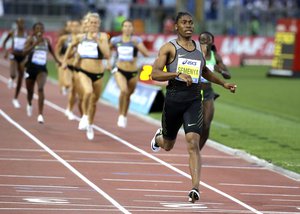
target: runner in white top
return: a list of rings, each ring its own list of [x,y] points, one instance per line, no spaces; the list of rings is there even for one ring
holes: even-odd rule
[[[15,92],[14,97],[12,101],[14,107],[16,108],[20,108],[20,104],[18,100],[19,93],[22,85],[24,73],[24,62],[25,56],[23,55],[23,51],[27,36],[27,31],[26,33],[24,21],[21,17],[16,20],[17,28],[17,29],[9,32],[3,43],[3,48],[5,51],[4,58],[7,59],[9,55],[10,63],[10,78],[8,82],[8,88],[12,88],[14,84],[14,80],[17,75],[17,83]],[[10,38],[11,40],[12,38],[12,47],[10,51],[6,48],[6,45]]]

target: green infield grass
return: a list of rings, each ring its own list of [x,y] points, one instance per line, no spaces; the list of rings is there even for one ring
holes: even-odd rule
[[[240,149],[258,157],[266,160],[278,166],[300,173],[300,79],[283,78],[273,77],[265,77],[269,67],[263,66],[248,66],[239,68],[231,68],[232,78],[230,81],[237,84],[237,90],[235,94],[230,93],[218,86],[214,86],[215,91],[221,95],[215,103],[215,117],[212,126],[210,138],[214,140],[230,147]]]
[[[219,86],[215,85],[214,90],[221,95],[215,102],[215,116],[211,128],[210,139],[214,140],[229,147],[246,151],[250,154],[276,165],[295,172],[300,173],[300,79],[269,77],[265,76],[269,68],[266,66],[247,66],[238,68],[231,68],[232,78],[230,81],[237,84],[237,90],[235,94],[231,93]],[[54,63],[49,62],[49,77],[57,79]],[[160,120],[162,113],[150,113],[151,117]],[[105,83],[110,75],[107,71],[104,79]]]

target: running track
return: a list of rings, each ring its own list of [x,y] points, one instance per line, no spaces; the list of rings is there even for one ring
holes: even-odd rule
[[[239,157],[226,154],[208,146],[203,151],[203,165],[200,190],[202,199],[193,205],[187,202],[187,193],[191,188],[191,184],[188,167],[188,158],[183,136],[179,135],[175,148],[170,152],[151,153],[149,142],[157,128],[158,124],[130,114],[128,128],[124,129],[116,127],[117,110],[103,103],[98,104],[95,122],[95,141],[88,141],[85,136],[85,132],[77,130],[78,121],[68,121],[63,113],[66,105],[66,97],[59,94],[56,84],[48,81],[45,89],[46,99],[44,112],[45,124],[41,125],[36,122],[37,114],[37,104],[35,99],[33,106],[33,117],[27,117],[25,109],[26,103],[24,89],[20,95],[21,109],[14,109],[11,102],[14,90],[8,89],[6,85],[8,76],[8,63],[0,60],[0,187],[0,212],[4,214],[35,213],[128,213],[266,213],[300,213],[300,189],[299,180],[295,180],[277,173],[257,164],[248,162]]]

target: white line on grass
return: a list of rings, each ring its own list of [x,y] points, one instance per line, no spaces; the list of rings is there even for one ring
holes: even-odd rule
[[[93,183],[88,179],[72,166],[58,155],[28,131],[25,129],[11,118],[4,112],[0,109],[0,114],[9,122],[22,132],[36,143],[52,156],[56,159],[67,168],[76,175],[83,181],[96,191],[99,193],[110,202],[117,208],[124,213],[129,214],[130,212],[128,211],[110,196]]]

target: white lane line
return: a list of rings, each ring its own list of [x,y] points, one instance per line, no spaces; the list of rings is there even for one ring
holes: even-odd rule
[[[104,178],[101,180],[109,181],[124,182],[139,182],[148,183],[146,182],[153,183],[175,183],[179,184],[183,182],[181,181],[174,181],[158,180],[141,180],[125,179],[114,179]]]
[[[173,190],[169,190],[155,189],[141,189],[125,188],[117,188],[117,190],[124,191],[136,191],[140,192],[138,191],[151,192],[161,192],[172,193],[170,192],[175,193],[186,193],[187,195],[188,191]]]
[[[4,177],[15,178],[23,178],[38,179],[65,179],[65,177],[61,177],[49,176],[35,176],[19,175],[0,175],[0,177]]]
[[[136,151],[163,165],[168,168],[178,173],[187,178],[191,179],[191,176],[187,173],[179,169],[149,153],[133,145],[119,137],[95,125],[94,124],[94,128],[100,132],[123,144]],[[259,211],[247,204],[228,194],[204,182],[200,181],[200,184],[205,187],[215,192],[232,201],[253,212],[254,213],[258,214],[262,214],[263,213]],[[64,114],[65,110],[65,109],[47,100],[45,100],[45,104],[54,109]],[[4,78],[6,82],[8,78],[6,78],[1,75],[0,76],[0,77]],[[76,120],[79,121],[80,117],[75,117]]]
[[[31,198],[38,197],[44,199],[55,199],[70,200],[93,200],[90,198],[80,198],[64,197],[57,197],[37,196],[29,195],[31,196],[17,196],[5,195],[1,195],[0,198]]]
[[[286,199],[272,199],[272,201],[281,201],[285,202],[283,201],[290,202],[300,202],[300,200],[296,200]]]
[[[141,156],[142,154],[134,152],[121,152],[101,151],[91,151],[93,150],[87,151],[89,150],[84,151],[80,150],[53,150],[54,152],[61,153],[66,153],[85,154],[99,154],[118,155],[124,155],[129,156],[127,155],[137,156]],[[28,152],[44,152],[44,150],[38,149],[16,149],[4,148],[0,148],[0,151],[10,151],[17,152],[21,151]],[[239,157],[216,155],[203,155],[201,156],[205,158],[222,159],[242,159]],[[173,153],[175,154],[157,154],[157,156],[164,157],[183,157],[185,158],[189,156],[185,154],[179,154]]]
[[[71,203],[73,204],[69,203],[50,203],[44,202],[46,203],[38,202],[13,202],[15,201],[6,202],[0,201],[0,204],[21,204],[25,205],[32,204],[30,205],[44,204],[56,206],[65,206],[76,207],[74,206],[79,207],[112,207],[113,209],[113,206],[104,205],[94,204],[77,204]]]
[[[170,198],[186,198],[186,196],[181,196],[183,195],[178,196],[174,195],[154,195],[150,194],[152,195],[147,194],[143,196],[148,197],[154,197],[165,198],[163,197]]]
[[[20,192],[24,193],[22,192],[29,193],[44,193],[59,194],[63,194],[63,192],[57,191],[42,191],[28,190],[16,190],[16,192]]]
[[[53,186],[47,185],[49,186],[43,185],[31,185],[15,184],[0,184],[0,187],[12,187],[27,188],[51,188],[55,189],[53,188],[60,189],[78,189],[78,187],[70,186]],[[1,109],[0,112],[1,114]]]
[[[105,198],[117,208],[124,213],[129,214],[130,212],[128,211],[115,200],[105,192],[93,183],[67,162],[54,152],[48,147],[33,135],[28,131],[25,129],[11,118],[4,112],[0,109],[0,114],[9,122],[17,128],[36,143],[38,145],[41,147],[52,156],[56,159],[68,169],[81,179],[83,181],[100,194]]]
[[[289,189],[299,189],[300,187],[298,186],[284,186],[268,185],[264,185],[248,184],[243,184],[227,183],[219,183],[220,185],[225,186],[233,186],[248,187],[254,187],[269,188],[274,188]]]
[[[105,164],[114,164],[121,165],[119,164],[132,165],[150,165],[157,166],[161,165],[160,163],[146,162],[138,162],[130,161],[132,162],[118,161],[111,161],[83,160],[72,160],[66,159],[67,162],[72,163],[86,163]],[[55,162],[55,160],[51,159],[42,159],[24,158],[0,158],[0,161],[22,161],[45,162]],[[246,167],[226,166],[218,166],[206,165],[201,166],[204,168],[212,168],[231,169],[236,169],[255,170],[264,170],[264,168],[260,167]],[[188,164],[168,163],[171,164],[172,166],[183,167],[188,167]]]
[[[0,210],[4,210],[5,211],[7,210],[12,211],[10,210],[19,211],[51,211],[55,211],[55,213],[59,212],[60,211],[79,211],[83,212],[90,211],[98,211],[98,213],[102,211],[105,212],[115,212],[118,210],[116,209],[100,209],[102,208],[94,209],[85,209],[67,208],[37,208],[33,208],[23,207],[25,208],[19,207],[21,208],[0,208]]]
[[[241,195],[245,195],[260,196],[271,196],[286,197],[300,197],[300,195],[283,194],[274,194],[258,193],[240,193]]]

